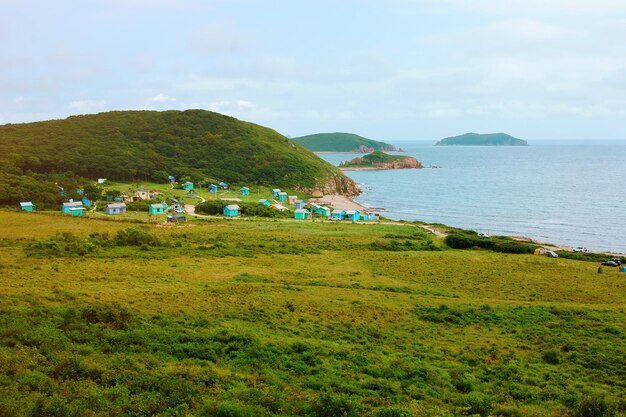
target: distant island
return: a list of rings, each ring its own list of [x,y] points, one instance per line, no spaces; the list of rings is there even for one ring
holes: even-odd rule
[[[402,151],[390,144],[383,142],[365,138],[355,134],[338,132],[336,133],[322,133],[292,138],[311,151],[316,152],[339,153],[368,153],[376,151]]]
[[[380,170],[397,169],[420,168],[424,168],[421,162],[412,157],[396,155],[389,155],[380,151],[375,151],[362,157],[358,157],[346,162],[342,162],[339,166],[340,170]]]
[[[504,133],[482,134],[472,133],[468,133],[463,135],[445,138],[439,141],[434,145],[439,146],[518,146],[528,146],[528,143],[524,140],[519,139]]]

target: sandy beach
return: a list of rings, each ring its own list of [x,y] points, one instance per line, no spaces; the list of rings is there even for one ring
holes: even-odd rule
[[[369,208],[362,205],[354,201],[350,198],[346,196],[342,195],[326,195],[316,200],[317,204],[329,206],[333,207],[334,209],[347,210],[355,210],[360,212],[375,211],[380,211],[384,209],[378,208]]]

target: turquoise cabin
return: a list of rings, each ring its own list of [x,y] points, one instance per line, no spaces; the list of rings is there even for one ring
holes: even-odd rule
[[[170,184],[175,183],[175,177],[171,175],[169,176],[168,177],[168,181]]]
[[[331,217],[340,220],[344,220],[346,215],[346,211],[342,210],[335,210],[331,212]]]
[[[20,204],[21,210],[29,212],[33,212],[34,210],[34,206],[32,202],[20,202]]]
[[[360,220],[365,221],[369,221],[370,219],[369,214],[365,213],[364,213],[360,215]]]
[[[273,189],[271,193],[274,198],[277,198],[279,194],[282,191],[279,189]]]
[[[194,184],[191,182],[187,181],[182,184],[182,188],[187,191],[190,191],[194,189]]]
[[[208,188],[208,191],[211,193],[217,193],[218,189],[218,186],[214,184],[210,184]]]
[[[62,204],[62,212],[65,213],[70,213],[70,210],[73,208],[77,208],[82,207],[82,202],[79,201],[77,202],[70,201]]]
[[[279,201],[286,201],[287,199],[287,193],[285,192],[279,192],[277,197]]]
[[[84,215],[85,208],[81,206],[82,207],[73,207],[69,209],[69,213],[74,217],[79,217]]]
[[[243,187],[240,189],[240,193],[242,196],[246,196],[250,195],[250,189],[247,187]]]
[[[265,199],[260,199],[259,201],[258,199],[258,204],[260,204],[266,207],[268,207],[272,204],[271,203],[269,200]]]
[[[306,209],[296,209],[294,213],[294,217],[295,219],[304,220],[309,219],[311,215],[310,211]]]
[[[349,210],[345,212],[345,219],[347,220],[356,221],[360,220],[360,213],[359,211]]]
[[[221,187],[223,189],[228,189],[228,184],[222,181],[222,182],[219,183],[219,187]]]
[[[229,217],[237,217],[239,214],[240,207],[237,205],[227,205],[223,210],[223,215]]]
[[[82,202],[83,206],[88,207],[92,206],[91,205],[91,201],[90,199],[86,197],[82,197]]]
[[[157,203],[155,204],[151,204],[149,207],[149,214],[162,214],[166,213],[168,209],[168,205],[164,203]]]
[[[321,206],[317,206],[315,209],[315,213],[318,214],[319,214],[325,217],[330,217],[331,215],[331,211],[329,208]]]

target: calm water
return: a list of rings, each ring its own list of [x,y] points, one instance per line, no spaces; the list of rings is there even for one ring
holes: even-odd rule
[[[386,208],[385,215],[391,219],[418,220],[442,223],[492,234],[529,236],[540,241],[587,247],[598,251],[605,250],[626,252],[626,141],[534,141],[527,147],[435,147],[433,142],[396,142],[407,151],[405,155],[413,156],[427,165],[440,165],[442,169],[403,170],[347,172],[346,174],[362,185],[364,193],[355,199],[366,206]],[[324,154],[322,158],[336,165],[357,155],[347,154]]]

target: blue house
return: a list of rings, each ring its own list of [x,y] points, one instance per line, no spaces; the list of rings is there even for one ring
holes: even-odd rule
[[[112,204],[108,204],[106,208],[106,213],[110,215],[123,214],[127,213],[126,212],[126,204],[124,203],[116,203]]]
[[[175,177],[171,175],[169,176],[168,177],[168,182],[171,184],[175,182]]]
[[[73,207],[69,209],[69,214],[70,212],[71,216],[76,217],[83,216],[86,209],[85,208],[81,206],[82,207]]]
[[[260,199],[259,201],[258,199],[258,204],[260,204],[266,207],[268,207],[272,204],[271,203],[269,200],[265,199]]]
[[[227,205],[223,210],[223,215],[229,217],[237,217],[239,214],[240,207],[237,205]]]
[[[21,210],[29,212],[33,212],[34,210],[34,206],[32,202],[20,202],[20,204]]]
[[[356,221],[360,220],[360,212],[358,211],[353,210],[349,210],[345,212],[345,219],[347,220]]]
[[[317,206],[314,210],[315,214],[319,214],[325,217],[330,217],[331,215],[331,211],[329,208],[321,206]]]
[[[156,204],[151,204],[149,207],[149,214],[162,214],[168,211],[168,205],[164,203],[158,203]]]
[[[187,181],[182,184],[182,188],[187,191],[190,191],[194,189],[194,184],[191,182]]]
[[[297,209],[303,209],[305,207],[306,203],[306,202],[302,200],[299,200],[294,202],[294,208]]]
[[[82,198],[82,202],[83,206],[88,207],[92,206],[91,205],[91,200],[88,198],[83,196]]]
[[[311,215],[310,211],[306,209],[296,209],[294,212],[294,217],[295,219],[304,220],[309,219]]]
[[[71,201],[62,204],[62,212],[65,213],[70,213],[70,210],[73,208],[77,208],[82,207],[82,202],[75,202]]]
[[[346,215],[346,211],[342,210],[333,210],[331,213],[331,217],[335,219],[342,220],[344,220]]]
[[[228,189],[228,184],[222,181],[222,182],[219,183],[219,187],[221,187],[223,189]]]
[[[250,191],[248,187],[242,187],[240,190],[240,194],[243,196],[247,196],[250,195]]]
[[[279,192],[278,195],[278,200],[281,201],[286,201],[287,199],[287,193],[285,192]]]
[[[282,191],[279,189],[273,189],[271,192],[273,197],[276,198],[278,197],[278,194]]]
[[[214,184],[210,184],[208,188],[209,192],[212,193],[217,193],[218,189],[218,186]]]

